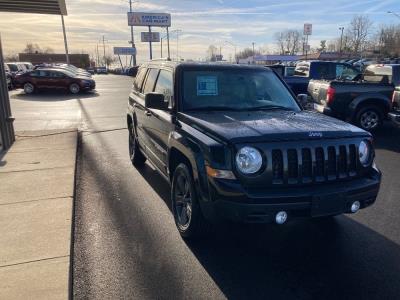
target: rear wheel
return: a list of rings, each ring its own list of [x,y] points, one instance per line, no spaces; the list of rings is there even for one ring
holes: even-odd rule
[[[200,208],[194,185],[194,181],[189,167],[184,163],[180,163],[174,171],[173,177],[171,193],[173,213],[176,225],[182,237],[187,238],[194,238],[203,235],[208,230],[209,226],[208,222],[205,220]]]
[[[72,94],[76,94],[80,92],[80,86],[76,83],[72,83],[69,87],[69,89]]]
[[[372,131],[377,129],[382,125],[383,121],[383,114],[382,110],[378,107],[373,105],[369,105],[369,106],[362,107],[357,113],[356,118],[356,124],[361,128],[368,131]]]
[[[129,129],[129,153],[130,159],[132,163],[135,167],[139,167],[143,166],[146,161],[146,158],[140,150],[136,135],[132,124]]]
[[[24,91],[26,94],[30,94],[34,93],[35,89],[34,85],[31,83],[25,83],[24,86]]]

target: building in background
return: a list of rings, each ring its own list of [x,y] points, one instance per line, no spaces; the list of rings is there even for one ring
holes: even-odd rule
[[[51,54],[31,53],[33,54],[27,53],[19,53],[19,61],[30,62],[34,65],[45,63],[66,63],[66,58],[65,54]],[[86,68],[90,67],[90,61],[89,54],[69,54],[70,64],[74,65],[74,66],[82,68]]]

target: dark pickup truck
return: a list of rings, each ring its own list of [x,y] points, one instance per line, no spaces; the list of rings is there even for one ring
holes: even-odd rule
[[[152,61],[141,66],[135,79],[129,98],[127,114],[127,124],[129,131],[129,154],[133,165],[141,169],[147,159],[171,186],[171,207],[177,228],[183,237],[192,237],[203,233],[211,224],[225,220],[256,223],[274,222],[282,224],[289,220],[304,217],[313,218],[328,217],[344,213],[354,213],[373,204],[377,196],[382,175],[374,163],[374,151],[371,134],[352,125],[318,113],[303,110],[294,96],[286,87],[281,78],[267,68],[251,66],[188,63],[164,61]]]
[[[286,71],[284,74],[278,67],[271,66],[284,80],[292,90],[295,95],[302,94],[307,94],[308,86],[310,80],[315,79],[323,79],[330,80],[340,78],[352,79],[358,75],[359,71],[355,68],[348,64],[344,63],[335,62],[315,61],[311,61],[307,62],[299,62],[295,67],[293,76],[288,76]]]
[[[324,80],[311,80],[307,91],[311,95],[315,107],[318,111],[343,120],[353,123],[359,127],[369,131],[374,130],[380,127],[391,109],[393,94],[394,96],[395,87],[400,85],[400,65],[371,65],[366,68],[365,72],[362,76],[356,77],[354,81],[340,80],[334,80],[330,81]]]

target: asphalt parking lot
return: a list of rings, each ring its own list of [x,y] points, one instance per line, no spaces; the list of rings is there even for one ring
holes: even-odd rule
[[[78,166],[75,207],[73,257],[73,294],[76,299],[136,298],[147,299],[266,299],[394,299],[400,296],[400,222],[398,215],[400,208],[400,129],[388,123],[375,135],[376,161],[383,173],[383,180],[379,197],[375,205],[354,215],[339,216],[330,222],[298,221],[282,226],[223,226],[208,238],[201,241],[188,243],[181,239],[175,227],[170,209],[169,186],[149,164],[139,171],[129,161],[125,111],[132,78],[112,75],[94,76],[98,86],[95,92],[78,95],[47,93],[28,96],[19,91],[10,92],[16,130],[63,129],[78,127],[82,130],[78,156]]]

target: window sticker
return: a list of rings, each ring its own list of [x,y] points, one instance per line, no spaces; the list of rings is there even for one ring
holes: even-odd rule
[[[197,96],[217,96],[218,94],[218,83],[217,76],[197,76]]]

